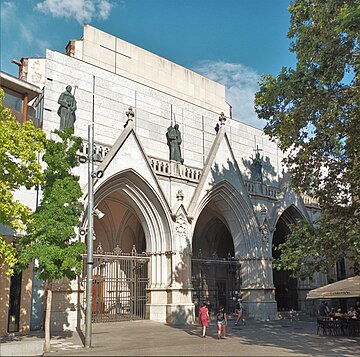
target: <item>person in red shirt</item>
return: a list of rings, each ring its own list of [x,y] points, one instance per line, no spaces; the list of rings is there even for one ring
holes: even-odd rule
[[[209,312],[206,303],[203,303],[202,306],[199,311],[199,322],[201,323],[202,327],[202,337],[205,338],[206,336],[206,328],[208,327],[209,323]]]

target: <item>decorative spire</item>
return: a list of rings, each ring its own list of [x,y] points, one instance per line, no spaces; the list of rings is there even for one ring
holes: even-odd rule
[[[225,125],[226,119],[224,112],[221,112],[219,118],[220,123],[221,125]]]
[[[135,115],[135,114],[132,107],[130,106],[128,109],[127,113],[126,111],[126,115],[128,118],[128,120],[133,120],[133,119]]]
[[[183,201],[184,197],[183,191],[182,190],[178,190],[178,191],[176,195],[177,201]]]

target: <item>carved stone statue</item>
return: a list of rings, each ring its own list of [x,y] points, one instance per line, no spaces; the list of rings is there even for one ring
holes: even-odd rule
[[[174,128],[172,125],[168,127],[166,135],[167,137],[167,141],[170,151],[170,160],[173,160],[181,163],[182,165],[184,160],[182,159],[180,145],[182,142],[181,134],[179,130],[179,125],[175,123]]]
[[[60,129],[61,131],[68,128],[73,127],[75,122],[76,118],[75,112],[77,108],[76,101],[74,96],[71,92],[72,88],[69,84],[66,88],[66,91],[61,94],[58,100],[58,102],[60,105],[59,109],[58,109],[57,113],[60,117]]]
[[[260,157],[260,153],[258,152],[256,152],[255,159],[253,159],[254,175],[254,181],[263,183],[262,170],[262,160]]]

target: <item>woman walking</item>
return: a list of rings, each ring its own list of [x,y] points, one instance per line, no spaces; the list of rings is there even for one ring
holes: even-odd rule
[[[209,314],[208,310],[207,305],[206,303],[203,303],[202,306],[199,311],[199,322],[201,323],[202,327],[202,337],[205,338],[206,336],[206,328],[208,327],[209,321]]]
[[[223,331],[223,338],[226,339],[226,327],[228,323],[227,316],[227,315],[224,308],[221,305],[217,313],[217,317],[218,335],[218,339],[222,338],[221,337],[221,331]]]

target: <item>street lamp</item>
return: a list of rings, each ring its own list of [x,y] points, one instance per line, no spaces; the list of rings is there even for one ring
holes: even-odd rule
[[[103,177],[103,171],[94,171],[94,161],[101,161],[101,156],[94,153],[94,123],[88,126],[88,154],[87,158],[84,156],[80,156],[79,161],[83,163],[87,161],[88,165],[88,223],[87,236],[86,243],[87,241],[87,266],[86,289],[86,299],[85,334],[85,347],[91,347],[92,329],[92,291],[93,255],[94,224],[94,216],[95,214],[99,220],[105,215],[100,210],[94,207],[94,179]]]

